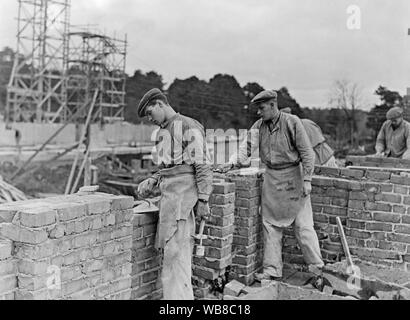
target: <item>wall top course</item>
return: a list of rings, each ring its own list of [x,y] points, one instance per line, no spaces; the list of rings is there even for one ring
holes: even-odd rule
[[[34,199],[23,201],[18,201],[0,205],[0,217],[11,212],[17,213],[18,212],[29,212],[33,214],[39,214],[53,210],[67,209],[92,203],[105,202],[110,205],[116,204],[120,201],[123,205],[119,207],[124,210],[132,208],[133,204],[133,198],[126,196],[120,196],[102,193],[87,195],[80,195],[76,194],[64,196],[53,197],[41,199]],[[118,209],[117,206],[112,209]],[[8,223],[12,221],[4,221]]]

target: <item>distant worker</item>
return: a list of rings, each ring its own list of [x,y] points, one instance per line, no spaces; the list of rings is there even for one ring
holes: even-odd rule
[[[397,158],[406,159],[410,159],[410,123],[403,119],[403,109],[399,107],[392,107],[386,114],[387,120],[383,124],[377,137],[375,149],[376,149],[376,156]]]
[[[309,119],[301,119],[303,125],[305,129],[315,153],[315,165],[330,167],[338,167],[336,160],[334,156],[334,152],[330,146],[326,142],[326,140],[322,133],[321,129],[316,123]],[[291,113],[291,108],[287,107],[280,110],[282,112],[287,113]]]
[[[157,153],[163,155],[158,162],[159,171],[151,177],[140,183],[138,187],[138,193],[145,197],[158,184],[161,194],[159,220],[156,238],[156,249],[163,249],[163,258],[161,278],[163,289],[164,300],[194,300],[191,278],[192,272],[193,234],[195,230],[194,212],[198,220],[207,219],[210,214],[208,201],[212,190],[213,172],[208,157],[204,128],[199,122],[176,112],[170,105],[165,95],[159,89],[155,88],[147,92],[140,101],[138,108],[138,117],[147,117],[149,121],[159,126],[156,149]],[[194,134],[193,142],[190,134]]]

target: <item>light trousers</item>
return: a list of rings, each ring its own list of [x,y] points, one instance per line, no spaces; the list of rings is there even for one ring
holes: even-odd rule
[[[177,229],[174,235],[166,243],[164,249],[163,265],[161,277],[163,289],[163,298],[166,300],[193,300],[194,298],[191,280],[192,272],[192,257],[194,242],[193,236],[195,232],[195,222],[193,213],[192,211],[187,220],[178,220],[177,225]]]
[[[305,203],[304,207],[297,216],[293,224],[294,232],[302,252],[306,264],[321,267],[324,265],[321,255],[318,238],[313,226],[313,215],[311,206],[310,195]],[[263,218],[263,225],[264,247],[263,272],[275,277],[281,277],[282,275],[283,264],[282,259],[282,244],[283,228],[277,227],[268,222]]]

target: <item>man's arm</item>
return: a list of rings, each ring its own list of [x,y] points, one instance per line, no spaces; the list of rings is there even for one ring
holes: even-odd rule
[[[187,163],[192,164],[195,170],[196,185],[197,185],[199,199],[207,202],[212,192],[213,173],[212,164],[209,151],[207,147],[204,130],[200,124],[195,122],[192,124],[184,123],[184,141],[191,141],[185,146],[183,143],[184,151],[183,150],[184,155],[187,159]]]
[[[385,130],[386,122],[384,122],[379,132],[376,140],[376,144],[375,149],[376,149],[376,153],[379,154],[383,153],[385,149]]]
[[[315,155],[309,139],[305,129],[300,119],[296,117],[293,125],[294,139],[295,145],[300,155],[302,161],[303,169],[303,177],[304,181],[311,181],[314,170]]]
[[[402,159],[410,160],[410,125],[406,124],[405,136],[406,142],[406,150],[402,156]]]

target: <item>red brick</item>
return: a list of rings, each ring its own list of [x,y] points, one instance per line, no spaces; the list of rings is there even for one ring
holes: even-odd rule
[[[382,203],[375,203],[367,201],[365,205],[365,208],[369,210],[381,211],[386,212],[390,212],[392,211],[392,207],[390,204]]]
[[[352,237],[362,239],[367,239],[371,238],[371,233],[365,231],[361,231],[353,229],[347,229],[346,231],[346,235]]]
[[[193,267],[193,275],[209,280],[214,280],[218,278],[220,274],[220,271],[214,270],[210,268],[203,267],[195,265]]]
[[[403,215],[401,219],[402,219],[401,222],[405,224],[410,224],[410,216],[408,215]]]
[[[345,207],[347,206],[348,202],[346,199],[337,198],[333,198],[332,200],[332,204],[336,206]]]
[[[329,221],[329,217],[327,215],[318,213],[314,213],[313,218],[313,219],[315,222],[328,223]]]
[[[227,194],[235,192],[235,184],[233,183],[214,183],[213,186],[213,193],[216,194]]]
[[[312,180],[312,186],[329,187],[333,187],[333,179],[322,177],[313,177]]]
[[[394,193],[404,194],[404,195],[408,194],[408,187],[395,185],[394,188]]]
[[[223,227],[228,226],[233,224],[234,220],[234,215],[232,212],[232,214],[228,216],[222,217],[211,215],[209,218],[209,224],[210,224]]]
[[[350,190],[351,186],[351,181],[342,179],[335,179],[333,183],[334,187],[338,189],[349,190]]]
[[[232,234],[222,238],[208,238],[203,240],[203,245],[205,246],[220,247],[220,248],[233,243],[233,234]]]
[[[258,186],[257,188],[253,188],[248,190],[237,190],[236,193],[235,192],[237,198],[251,198],[255,197],[260,196],[261,192],[261,190]]]
[[[311,203],[324,204],[331,204],[331,202],[332,198],[330,197],[321,196],[321,195],[312,194],[311,197]]]
[[[213,215],[220,216],[220,217],[229,216],[234,213],[235,209],[235,205],[232,203],[230,204],[220,206],[218,205],[214,205],[210,207],[210,210]]]
[[[363,221],[357,221],[348,219],[347,222],[347,226],[348,228],[352,228],[362,230],[366,229],[365,228],[365,224],[367,224]]]
[[[231,226],[223,227],[210,226],[206,226],[204,232],[208,235],[214,237],[222,238],[227,236],[233,233],[234,229],[234,227],[232,224]]]
[[[344,176],[353,178],[358,179],[359,179],[363,178],[364,174],[364,170],[352,169],[341,169],[341,175]]]
[[[371,199],[371,193],[361,192],[351,191],[349,197],[350,200],[366,200]]]
[[[346,216],[347,214],[347,208],[336,207],[324,206],[323,208],[323,212],[327,214],[335,215],[340,216]]]
[[[388,181],[390,178],[391,174],[388,172],[369,171],[368,171],[366,175],[367,178],[370,179],[378,181]]]
[[[363,201],[353,200],[349,200],[348,205],[349,209],[364,209],[365,207],[365,202]]]
[[[255,176],[257,175],[253,176],[230,176],[230,179],[235,183],[236,189],[242,189],[247,190],[254,187],[259,187],[260,185],[260,179]]]
[[[410,226],[402,225],[397,225],[394,227],[394,231],[397,233],[406,234],[410,234]]]
[[[393,211],[394,213],[405,214],[406,212],[406,208],[404,206],[400,205],[394,205],[393,207]]]
[[[212,205],[224,205],[235,202],[235,194],[231,193],[232,194],[220,195],[216,194],[212,194],[209,199],[209,204]]]
[[[322,167],[321,170],[321,175],[328,176],[339,177],[340,175],[340,171],[342,171],[338,168],[328,167]]]
[[[333,188],[331,188],[327,190],[326,195],[331,197],[333,198],[337,198],[348,199],[349,195],[349,191],[345,190],[341,190]]]
[[[376,231],[372,232],[372,239],[379,240],[377,241],[382,241],[386,240],[386,236],[388,233],[380,231]]]
[[[240,227],[247,227],[249,228],[255,225],[260,221],[259,217],[255,217],[255,216],[247,218],[245,217],[236,216],[234,222],[235,226]]]
[[[322,213],[323,209],[323,207],[318,205],[316,205],[312,203],[312,209],[313,213]]]
[[[248,208],[258,207],[256,206],[260,205],[260,197],[256,197],[252,198],[236,198],[235,203],[235,204],[237,207]]]
[[[232,264],[232,255],[229,255],[225,257],[218,259],[211,258],[207,257],[199,257],[194,255],[193,262],[194,260],[194,264],[200,266],[217,270],[221,270],[227,267]]]
[[[259,212],[260,208],[258,207],[255,207],[251,208],[235,208],[235,215],[237,215],[241,217],[249,217],[259,215]]]
[[[392,224],[385,223],[371,222],[367,222],[366,225],[366,230],[385,231],[392,231],[393,229],[393,228]]]
[[[373,214],[374,220],[379,221],[397,223],[399,223],[401,219],[401,216],[398,214],[389,213],[381,212],[374,212]]]
[[[219,259],[224,258],[230,255],[231,254],[232,246],[230,244],[226,246],[222,248],[221,248],[206,246],[205,249],[205,256],[208,258],[212,258]]]
[[[387,239],[388,241],[399,242],[406,243],[410,243],[410,236],[402,234],[387,233]]]
[[[405,252],[406,250],[407,245],[402,243],[398,243],[385,241],[378,241],[378,243],[377,247],[380,249],[385,250],[389,250],[401,252]]]
[[[257,257],[257,253],[252,253],[254,254],[243,256],[245,255],[235,255],[232,260],[232,263],[236,265],[242,265],[247,266],[255,262],[256,262]]]
[[[378,201],[380,201],[392,203],[401,203],[401,196],[396,194],[391,194],[381,193],[383,194],[378,194],[375,196],[375,200]]]
[[[251,244],[247,245],[244,245],[240,243],[234,239],[234,243],[232,247],[233,251],[234,252],[239,255],[249,255],[257,251],[257,245],[254,240]]]
[[[364,183],[365,192],[369,192],[376,193],[381,191],[381,189],[380,184],[377,183],[368,182]]]

